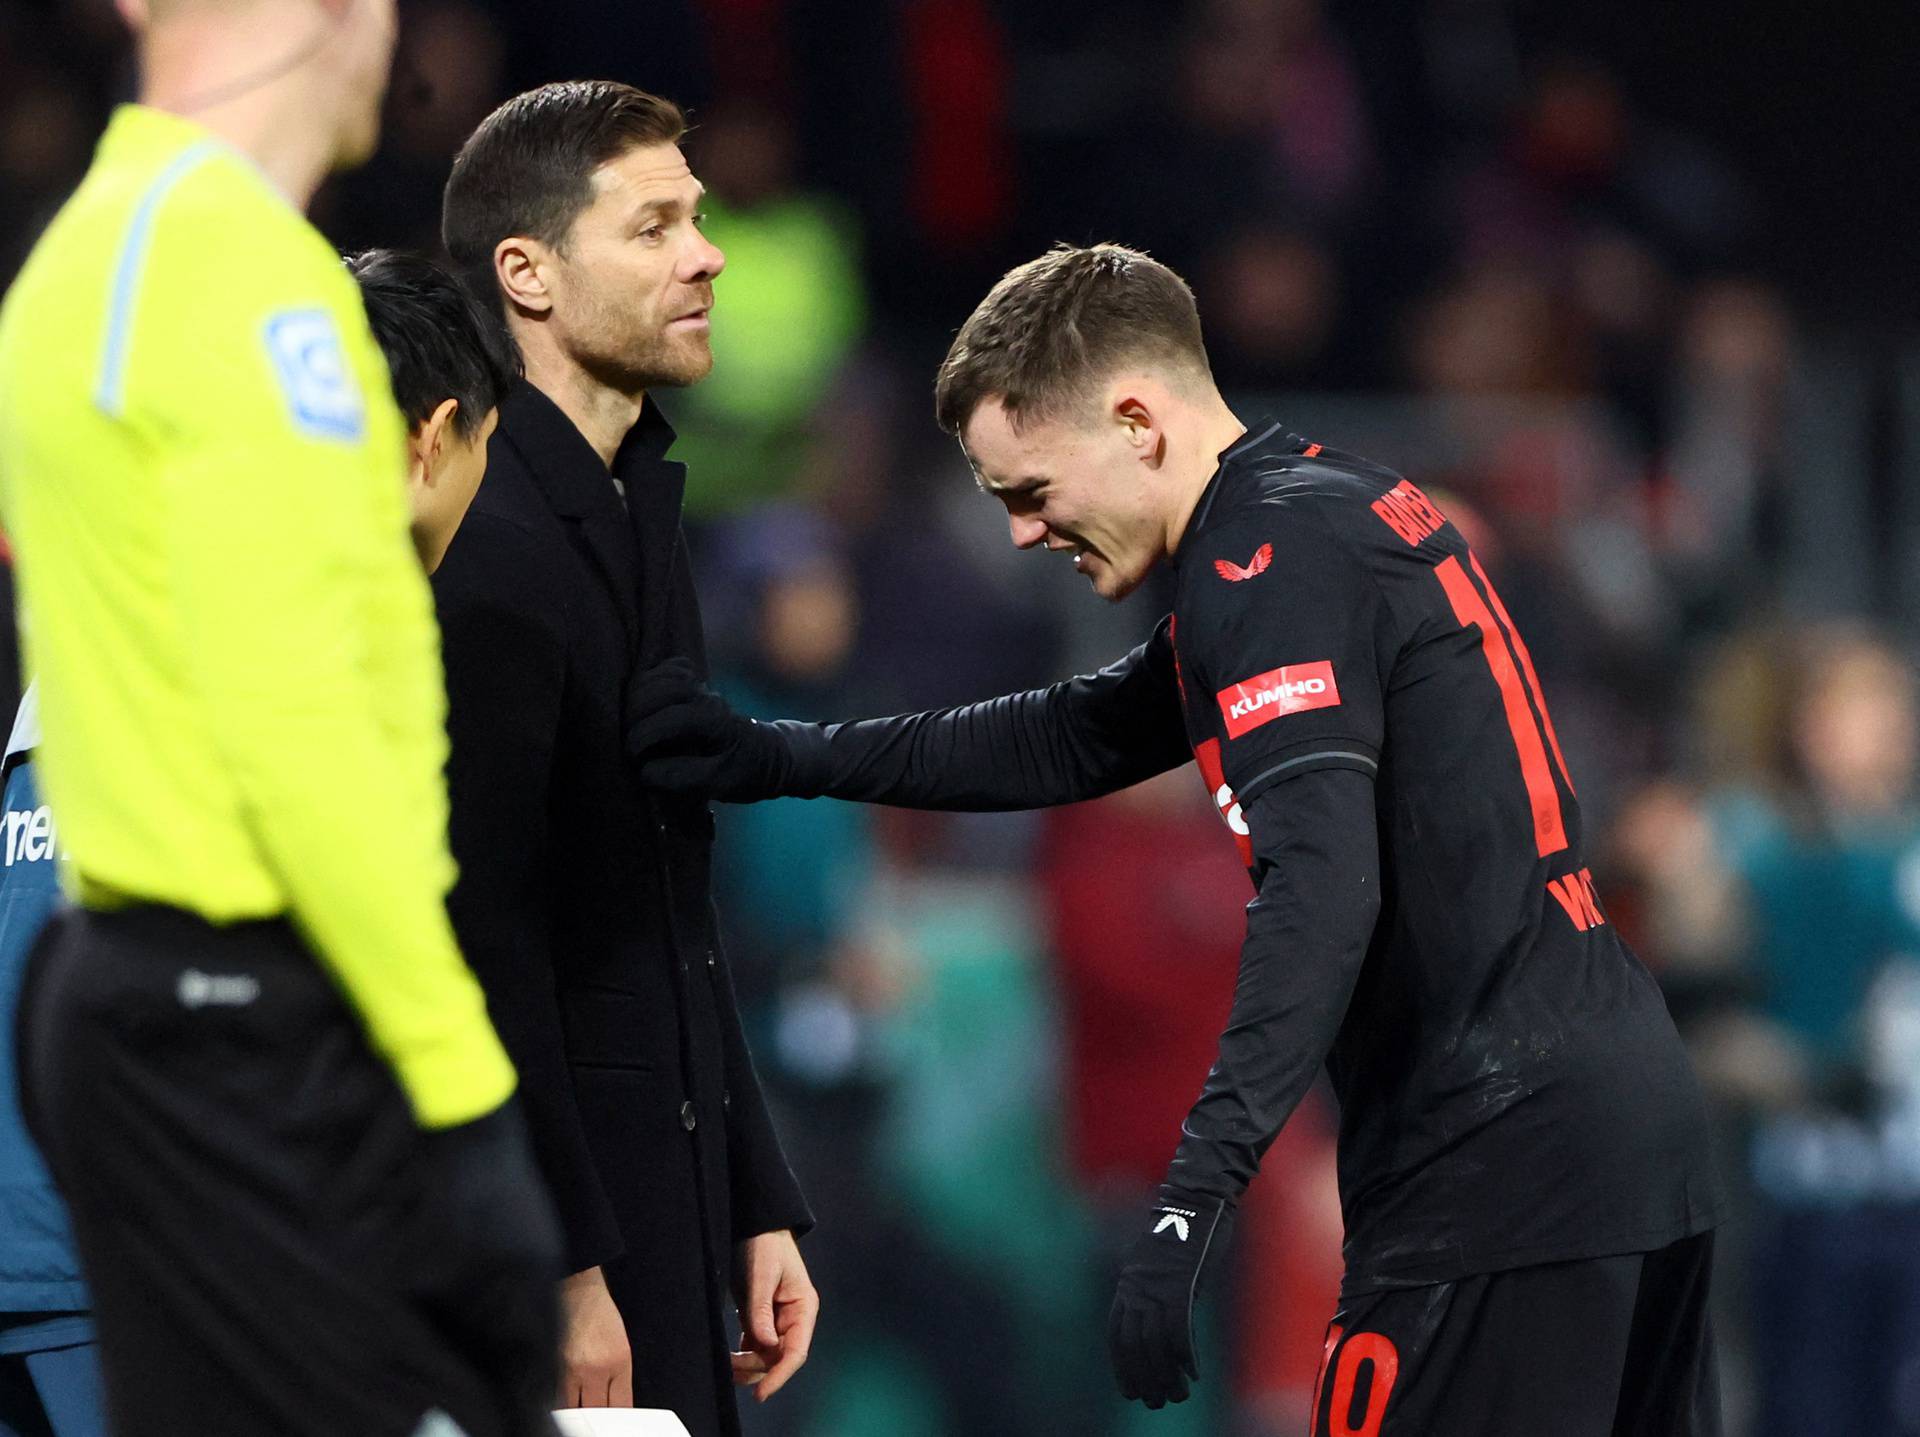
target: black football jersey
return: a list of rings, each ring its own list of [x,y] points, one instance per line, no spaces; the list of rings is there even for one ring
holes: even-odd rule
[[[1371,777],[1378,831],[1380,913],[1326,1062],[1341,1109],[1339,1156],[1349,1294],[1534,1263],[1651,1249],[1712,1226],[1719,1216],[1702,1097],[1656,985],[1610,923],[1584,848],[1580,802],[1526,643],[1481,561],[1421,489],[1392,472],[1263,423],[1226,454],[1181,540],[1171,635],[1187,736],[1210,793],[1257,884],[1263,879],[1244,813],[1257,799],[1284,815],[1290,778],[1345,768]]]

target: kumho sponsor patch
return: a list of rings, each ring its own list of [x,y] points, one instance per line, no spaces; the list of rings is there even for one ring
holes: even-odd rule
[[[1287,714],[1335,706],[1341,703],[1330,660],[1284,666],[1238,682],[1216,694],[1230,739],[1236,739],[1267,722]]]

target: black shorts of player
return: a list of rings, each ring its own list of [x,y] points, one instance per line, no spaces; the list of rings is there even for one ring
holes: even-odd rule
[[[1314,1402],[1312,1437],[1720,1437],[1719,1383],[1708,1315],[1711,1232],[1650,1252],[1528,1267],[1345,1299],[1330,1328]]]
[[[31,957],[20,1017],[21,1077],[27,1117],[67,1202],[93,1308],[111,1426],[117,1437],[551,1437],[557,1340],[557,1236],[544,1193],[530,1182],[524,1210],[501,1215],[483,1244],[442,1155],[447,1134],[424,1134],[333,982],[284,922],[214,926],[176,909],[140,908],[113,914],[70,911],[55,917]]]

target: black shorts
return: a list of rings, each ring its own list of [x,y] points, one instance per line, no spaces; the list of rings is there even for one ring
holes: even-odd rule
[[[432,1135],[420,1131],[398,1085],[328,976],[284,922],[213,926],[178,910],[146,908],[108,915],[70,911],[54,919],[32,955],[19,1023],[26,1113],[68,1204],[94,1312],[108,1408],[116,1437],[549,1437],[557,1348],[557,1235],[538,1183],[510,1230],[526,1237],[480,1247]]]
[[[1719,1383],[1707,1309],[1713,1235],[1708,1232],[1651,1252],[1529,1267],[1345,1299],[1330,1328],[1314,1402],[1312,1437],[1720,1437]]]

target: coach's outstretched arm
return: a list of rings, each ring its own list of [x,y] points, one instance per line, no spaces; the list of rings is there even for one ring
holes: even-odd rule
[[[1149,640],[1109,667],[1038,689],[948,709],[830,724],[789,721],[757,722],[739,715],[695,679],[689,666],[678,660],[639,673],[630,688],[627,720],[630,752],[645,785],[744,803],[778,796],[823,797],[927,809],[993,811],[1035,808],[1099,797],[1180,766],[1191,759],[1183,727],[1169,626],[1164,619]]]
[[[1122,1394],[1154,1408],[1185,1398],[1197,1373],[1191,1307],[1205,1265],[1225,1247],[1236,1206],[1266,1151],[1315,1079],[1340,1029],[1380,911],[1379,853],[1372,778],[1354,769],[1329,767],[1271,786],[1244,807],[1260,883],[1248,919],[1235,993],[1216,1062],[1182,1129],[1181,1141],[1145,1230],[1128,1253],[1109,1316],[1109,1345]]]

